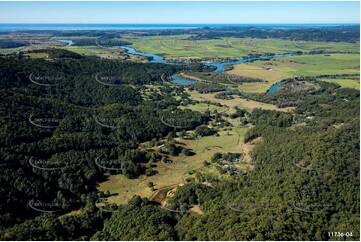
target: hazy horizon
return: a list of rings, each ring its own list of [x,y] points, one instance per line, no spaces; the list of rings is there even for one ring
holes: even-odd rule
[[[146,2],[0,2],[0,7],[3,11],[0,17],[0,23],[7,24],[193,24],[197,23],[204,24],[278,24],[282,23],[293,24],[359,24],[360,14],[359,10],[360,6],[359,2],[239,2],[151,2]]]

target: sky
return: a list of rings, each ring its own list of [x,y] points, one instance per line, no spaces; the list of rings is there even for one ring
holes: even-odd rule
[[[359,23],[360,17],[360,2],[311,2],[306,2],[0,2],[0,23],[107,23],[130,24],[178,24],[212,23],[231,24],[255,24],[266,23],[270,24],[281,23],[294,24],[299,23],[319,23],[323,24],[328,23]]]

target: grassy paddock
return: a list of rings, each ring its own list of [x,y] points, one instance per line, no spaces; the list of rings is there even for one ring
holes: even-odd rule
[[[197,104],[185,106],[180,106],[181,109],[190,109],[193,111],[197,111],[203,113],[209,110],[211,112],[216,110],[219,113],[225,112],[229,114],[234,113],[234,111],[232,111],[227,108],[227,109],[223,107],[219,107],[215,105],[209,104],[211,105],[209,105],[205,103],[197,103]]]
[[[215,136],[203,137],[196,140],[183,139],[179,138],[176,139],[181,146],[193,149],[196,155],[190,156],[186,156],[182,155],[170,157],[173,162],[170,164],[164,165],[160,162],[156,163],[156,167],[154,168],[158,173],[155,175],[150,177],[142,176],[136,179],[129,179],[122,175],[110,175],[107,181],[100,183],[98,189],[101,191],[105,191],[109,190],[114,195],[108,198],[109,202],[120,204],[126,204],[135,194],[144,197],[151,197],[155,192],[150,189],[146,184],[150,181],[155,184],[155,188],[160,189],[167,186],[183,184],[185,179],[191,175],[186,171],[190,170],[199,171],[203,173],[210,173],[215,175],[219,175],[218,171],[213,167],[206,168],[202,165],[204,160],[209,160],[215,152],[241,152],[243,149],[243,138],[245,133],[249,128],[245,128],[232,128],[232,130],[223,131],[221,130],[218,137]]]
[[[187,88],[187,91],[191,96],[194,100],[203,101],[208,101],[220,103],[229,107],[230,108],[234,108],[232,107],[237,106],[240,108],[245,109],[249,111],[251,111],[255,108],[260,108],[264,109],[281,111],[288,112],[292,110],[291,108],[278,108],[276,105],[268,104],[247,99],[234,95],[234,99],[228,100],[218,99],[214,97],[217,93],[213,93],[201,94],[195,91],[189,91]]]
[[[322,50],[327,51],[359,52],[359,43],[331,42],[311,42],[304,41],[301,43],[295,41],[278,39],[236,38],[225,38],[206,40],[186,40],[190,35],[176,35],[174,36],[155,36],[133,37],[125,37],[124,40],[131,42],[136,49],[145,52],[164,55],[168,58],[195,59],[206,58],[238,58],[246,56],[250,54],[275,53],[285,53],[297,51],[302,51],[304,52]]]
[[[340,85],[341,87],[346,88],[353,88],[359,90],[360,90],[360,80],[348,79],[322,79],[320,80],[332,83],[336,83]]]
[[[350,74],[360,74],[360,56],[357,54],[333,54],[331,55],[309,55],[286,57],[275,59],[268,61],[256,61],[251,63],[236,65],[233,70],[227,72],[227,73],[237,75],[265,79],[269,81],[269,83],[247,83],[238,86],[240,91],[251,92],[264,92],[274,83],[283,79],[294,76],[312,76],[327,75]],[[329,79],[330,82],[337,82],[343,87],[347,87],[358,88],[357,81],[341,79]]]

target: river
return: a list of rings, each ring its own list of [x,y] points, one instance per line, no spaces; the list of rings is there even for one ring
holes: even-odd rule
[[[74,44],[75,43],[71,40],[58,40],[58,42],[67,43],[67,46],[70,46]]]
[[[305,53],[286,53],[284,54],[263,55],[261,56],[249,57],[233,61],[225,62],[221,62],[207,63],[204,65],[217,67],[213,72],[225,72],[225,65],[232,65],[241,64],[258,60],[264,60],[274,58],[276,58],[301,55]],[[128,46],[120,46],[120,48],[126,49],[129,54],[139,55],[151,58],[150,62],[155,63],[161,63],[175,65],[179,65],[179,63],[174,63],[165,61],[164,57],[154,54],[149,53],[139,52],[133,48]],[[184,85],[188,85],[196,83],[196,81],[187,79],[180,78],[177,74],[172,75],[173,82],[179,84]],[[271,86],[267,93],[273,93],[277,92],[279,85],[282,84],[282,81],[276,83]],[[225,90],[236,93],[238,91],[225,87]]]
[[[225,62],[221,62],[207,63],[204,65],[217,67],[214,72],[220,73],[225,71],[225,65],[232,65],[241,64],[258,60],[264,60],[274,58],[278,58],[283,57],[301,55],[305,53],[285,53],[281,54],[266,55],[251,57],[243,58],[238,60]],[[174,65],[182,65],[182,64],[170,62],[165,61],[164,57],[159,55],[148,53],[140,52],[131,47],[127,46],[118,46],[116,47],[124,49],[130,54],[144,56],[150,58],[150,63],[160,63]],[[188,85],[196,83],[198,81],[187,79],[181,78],[176,74],[172,75],[173,82],[179,84],[184,85]],[[282,80],[272,85],[266,93],[273,93],[277,92],[278,88],[282,82]],[[59,40],[57,41],[67,43],[69,47],[75,43],[71,40]],[[224,87],[225,90],[233,93],[237,93],[239,92],[228,87]]]

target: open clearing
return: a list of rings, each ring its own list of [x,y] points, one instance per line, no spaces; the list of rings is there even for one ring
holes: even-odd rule
[[[360,90],[360,79],[343,79],[339,79],[335,78],[337,79],[320,79],[323,81],[334,83],[336,83],[340,85],[341,87],[346,88],[353,88],[359,90]]]
[[[139,56],[135,55],[128,55],[124,50],[117,48],[104,48],[97,46],[67,46],[61,48],[64,49],[83,55],[98,56],[102,58],[113,59],[126,60],[130,60],[140,62],[145,62],[147,61],[143,58]]]
[[[192,156],[186,156],[182,155],[169,157],[173,162],[165,165],[158,161],[153,169],[159,172],[155,175],[148,177],[143,175],[136,179],[129,179],[122,175],[110,175],[108,180],[100,184],[98,188],[101,191],[105,191],[109,190],[114,195],[108,198],[108,202],[119,204],[126,204],[135,194],[144,197],[150,197],[157,191],[153,191],[146,185],[150,181],[154,183],[156,189],[172,186],[176,186],[184,183],[186,178],[192,175],[187,174],[189,170],[199,171],[203,173],[210,173],[216,176],[220,176],[218,172],[214,167],[204,167],[203,164],[204,159],[209,161],[213,154],[217,152],[242,152],[244,143],[243,142],[243,138],[245,133],[250,127],[240,128],[233,127],[232,130],[228,130],[226,131],[222,129],[218,132],[220,136],[213,136],[203,137],[196,140],[184,139],[178,138],[176,139],[180,146],[191,148],[196,154]]]
[[[292,40],[272,39],[244,38],[225,38],[202,40],[186,40],[191,35],[175,35],[173,36],[125,36],[120,39],[132,43],[132,47],[142,52],[162,55],[169,59],[173,58],[186,59],[227,58],[238,59],[253,54],[268,54],[272,53],[276,54],[285,53],[289,53],[297,51],[307,52],[311,51],[344,52],[359,52],[359,43],[333,42],[324,42],[304,41],[300,42]],[[93,46],[65,46],[61,47],[80,54],[89,55],[96,55],[108,58],[114,58],[119,56],[114,54],[120,51],[112,48],[101,48],[95,45]],[[41,47],[28,46],[17,48],[4,48],[0,49],[0,53],[9,53],[18,52],[21,50],[30,50]],[[56,41],[60,39],[73,40],[75,43],[77,39],[95,39],[94,37],[76,36],[57,36],[49,39]],[[36,39],[45,39],[50,37],[39,35]],[[27,41],[29,37],[17,37],[15,38]]]
[[[239,153],[245,152],[245,162],[251,162],[250,153],[258,141],[257,139],[244,145],[243,139],[245,134],[251,127],[240,128],[236,120],[228,119],[228,121],[234,125],[231,130],[226,130],[222,129],[218,132],[220,136],[212,136],[204,137],[194,140],[177,138],[178,145],[192,149],[196,154],[192,156],[188,156],[182,155],[169,157],[170,163],[164,164],[158,161],[154,169],[159,173],[150,177],[142,176],[136,179],[129,179],[122,175],[110,175],[109,180],[100,184],[99,190],[104,191],[109,190],[111,194],[117,194],[108,198],[109,202],[120,204],[124,204],[131,199],[135,194],[144,197],[150,197],[157,192],[152,190],[146,185],[150,181],[154,183],[157,189],[167,188],[177,186],[185,183],[187,178],[195,177],[188,171],[196,171],[205,174],[211,174],[214,176],[221,176],[214,166],[204,167],[202,162],[205,160],[209,161],[213,154],[217,152],[228,153],[226,152]],[[223,112],[232,113],[230,109],[236,106],[251,111],[255,108],[259,108],[282,111],[289,111],[292,109],[286,108],[279,109],[274,105],[258,102],[241,98],[234,95],[235,99],[231,100],[225,100],[213,98],[216,93],[204,94],[200,94],[195,91],[186,91],[191,95],[194,100],[218,102],[231,108],[214,106],[203,103],[188,106],[183,108],[189,108],[195,111],[205,112],[208,108],[211,111],[216,109],[219,113]],[[246,164],[239,164],[235,166],[240,170],[250,170],[253,166]]]
[[[257,61],[250,63],[235,65],[233,70],[226,73],[242,76],[265,79],[269,81],[269,83],[247,83],[238,86],[239,91],[252,92],[265,92],[273,84],[283,79],[294,76],[311,76],[328,75],[351,74],[360,74],[360,56],[357,54],[332,54],[330,55],[309,55],[286,57],[264,61]],[[359,89],[354,80],[350,81],[350,83],[346,83],[348,80],[337,81],[334,79],[327,80],[339,83],[343,87],[351,87]]]
[[[233,108],[236,106],[242,109],[244,109],[248,111],[252,111],[255,108],[260,108],[264,109],[281,111],[285,112],[289,112],[293,109],[291,108],[278,108],[276,105],[259,102],[248,99],[242,98],[236,95],[233,95],[234,99],[229,100],[219,99],[218,99],[214,97],[217,93],[213,93],[201,94],[194,90],[195,91],[189,91],[189,89],[185,89],[191,96],[193,100],[202,101],[208,101],[220,103],[220,104],[228,106],[229,108]]]
[[[224,112],[228,114],[234,113],[235,112],[233,109],[233,112],[230,108],[220,107],[215,105],[204,103],[196,103],[198,104],[184,106],[180,106],[181,109],[190,109],[193,111],[197,111],[203,113],[207,111],[214,112],[212,111],[217,111],[218,113],[222,113]]]
[[[287,73],[283,71],[271,68],[273,66],[266,66],[267,64],[261,65],[263,66],[258,66],[247,63],[243,64],[235,65],[233,70],[227,72],[227,73],[237,75],[248,77],[256,77],[261,79],[270,81],[272,82],[281,80],[290,77],[290,74]]]
[[[132,43],[132,47],[136,48],[138,51],[156,54],[163,55],[167,58],[196,59],[205,58],[239,58],[244,57],[250,54],[275,53],[288,53],[297,51],[301,51],[305,52],[322,50],[330,52],[335,52],[339,51],[346,52],[359,52],[359,43],[331,42],[309,42],[305,41],[299,42],[290,40],[272,39],[242,38],[226,38],[203,40],[186,40],[191,35],[178,35],[174,36],[151,36],[125,37],[122,39]]]
[[[26,46],[14,48],[0,48],[0,54],[4,54],[15,53],[22,51],[31,51],[35,50],[53,48],[64,49],[83,55],[94,56],[98,56],[103,58],[125,60],[130,60],[140,62],[146,62],[146,59],[136,55],[128,55],[123,49],[115,48],[104,48],[96,45],[96,38],[92,37],[80,36],[68,36],[60,37],[62,36],[53,37],[46,35],[40,35],[32,39],[31,36],[17,36],[16,34],[13,40],[20,40],[24,42],[34,42],[37,40],[50,41],[54,42],[51,45],[47,44],[37,44]],[[58,42],[58,40],[71,40],[75,43],[78,39],[94,41],[94,45],[84,46],[75,46],[77,45],[67,46],[66,44]],[[46,58],[46,56],[44,57],[36,55],[38,53],[33,53],[28,56],[35,58]],[[2,38],[1,33],[0,35],[0,41]]]

